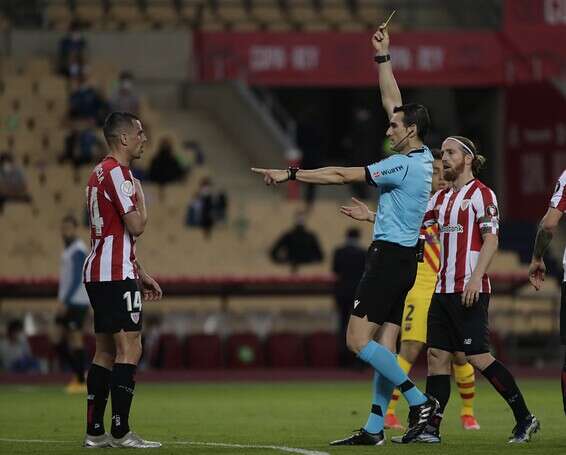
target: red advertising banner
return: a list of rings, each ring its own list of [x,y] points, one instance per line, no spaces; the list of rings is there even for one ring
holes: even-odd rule
[[[369,86],[377,83],[377,68],[374,62],[369,33],[345,33],[323,32],[301,33],[295,32],[267,33],[201,32],[196,40],[200,59],[201,80],[208,81],[243,78],[253,85],[302,86]],[[436,32],[406,32],[395,35],[390,49],[396,77],[402,86],[486,86],[501,85],[504,79],[503,50],[496,33],[482,32]]]
[[[548,82],[538,84],[518,85],[506,90],[505,166],[507,218],[515,220],[538,221],[546,211],[557,178],[566,167],[566,100],[562,92]]]

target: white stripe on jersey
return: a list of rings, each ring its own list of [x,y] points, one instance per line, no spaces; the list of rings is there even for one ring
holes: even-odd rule
[[[558,208],[561,201],[563,205],[564,203],[563,199],[566,198],[565,189],[566,191],[566,169],[559,178],[550,201],[550,206],[553,208]]]
[[[84,271],[85,278],[85,282],[89,282],[92,281],[91,273],[92,265],[95,256],[95,252],[99,245],[100,241],[100,239],[95,239],[90,253],[85,262],[85,273]]]
[[[447,232],[443,234],[448,236],[448,243],[449,247],[447,259],[448,264],[445,275],[446,285],[446,293],[454,293],[457,255],[458,232]],[[458,221],[459,209],[466,192],[462,188],[459,192],[455,199],[452,207],[449,213],[446,213],[448,202],[443,205],[443,214],[445,221],[448,215],[449,224],[453,226],[458,226]],[[444,223],[445,226],[448,223]]]
[[[100,281],[112,281],[112,259],[113,236],[106,236],[103,241],[100,263]]]
[[[125,228],[123,236],[123,257],[122,264],[123,270],[122,268],[123,279],[130,278],[135,278],[134,269],[132,262],[130,259],[131,251],[131,239],[129,233]]]
[[[119,166],[114,168],[110,172],[110,174],[115,191],[118,196],[121,205],[123,210],[123,213],[127,213],[134,205],[131,198],[125,195],[122,190],[122,185],[125,181],[122,170]]]

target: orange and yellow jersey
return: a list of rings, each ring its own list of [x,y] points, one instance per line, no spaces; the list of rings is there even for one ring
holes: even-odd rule
[[[413,290],[417,291],[421,291],[431,297],[434,292],[437,280],[437,275],[440,268],[440,251],[439,232],[438,225],[435,224],[422,230],[421,233],[425,235],[425,239],[423,261],[418,263],[418,268],[417,275]]]

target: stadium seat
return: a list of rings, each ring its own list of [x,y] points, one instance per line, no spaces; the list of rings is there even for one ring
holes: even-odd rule
[[[174,334],[161,334],[157,346],[157,358],[151,359],[153,364],[162,369],[179,369],[183,368],[183,362],[182,347],[177,336]]]
[[[121,0],[118,2],[113,2],[108,15],[109,18],[115,26],[121,29],[124,28],[138,28],[145,22],[145,18],[139,7],[137,0]]]
[[[47,22],[47,26],[52,29],[59,30],[67,30],[72,20],[72,15],[70,10],[66,2],[49,2],[46,7],[45,13]]]
[[[266,343],[266,348],[269,365],[275,368],[299,368],[305,366],[305,353],[302,335],[289,333],[274,334],[269,336]]]
[[[148,2],[146,10],[146,16],[148,20],[153,26],[162,28],[166,27],[175,26],[179,21],[180,17],[172,2],[168,1],[163,2]]]
[[[306,348],[309,366],[317,368],[334,368],[338,366],[339,362],[339,349],[338,345],[339,341],[337,336],[335,333],[325,332],[316,332],[307,336],[306,341]]]
[[[199,334],[194,335],[190,335],[186,338],[185,347],[185,364],[191,369],[218,369],[223,367],[222,345],[219,336],[215,335]]]
[[[228,367],[231,368],[255,368],[264,366],[264,358],[261,343],[259,339],[255,334],[249,333],[243,333],[230,336],[226,342],[226,347]]]

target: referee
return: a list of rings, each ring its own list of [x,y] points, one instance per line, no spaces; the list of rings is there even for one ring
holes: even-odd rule
[[[386,134],[396,154],[365,167],[328,167],[311,170],[291,168],[285,170],[252,168],[253,172],[262,174],[267,185],[282,183],[291,180],[314,184],[344,184],[364,182],[380,189],[380,197],[374,225],[373,240],[366,257],[366,269],[358,285],[347,328],[346,342],[349,349],[374,368],[373,397],[370,415],[365,426],[347,438],[335,441],[330,445],[382,445],[385,441],[383,431],[383,415],[395,386],[401,391],[410,406],[408,432],[418,434],[437,411],[438,401],[424,394],[413,384],[399,365],[394,354],[402,317],[406,295],[414,284],[417,268],[417,246],[420,228],[431,190],[433,156],[423,141],[430,124],[428,112],[424,106],[416,104],[403,104],[400,92],[394,77],[388,51],[389,35],[383,24],[371,39],[377,53],[375,59],[379,68],[379,81],[382,103],[389,117],[389,127]]]

